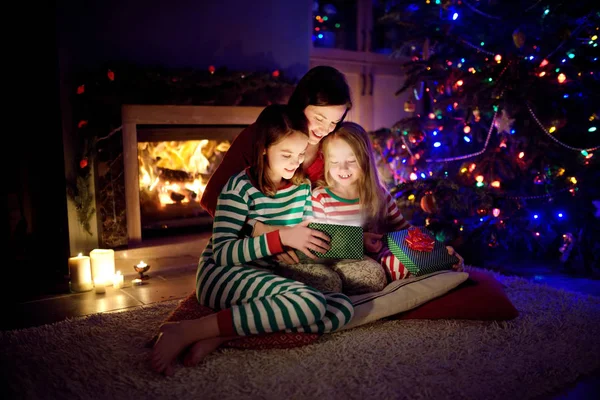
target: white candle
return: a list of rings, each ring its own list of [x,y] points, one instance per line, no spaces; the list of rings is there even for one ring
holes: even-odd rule
[[[123,287],[124,281],[124,277],[121,272],[122,271],[117,271],[117,272],[113,277],[113,286],[115,289],[119,289]]]
[[[90,252],[92,276],[96,286],[101,285],[106,286],[112,284],[112,279],[115,273],[115,265],[114,250],[110,249],[95,249]]]
[[[71,284],[71,290],[75,292],[82,292],[91,290],[93,287],[92,275],[91,270],[90,257],[84,256],[80,253],[75,257],[70,257],[68,260],[69,271]]]
[[[102,294],[106,292],[106,282],[104,281],[100,281],[94,280],[95,290],[96,293],[98,294]]]

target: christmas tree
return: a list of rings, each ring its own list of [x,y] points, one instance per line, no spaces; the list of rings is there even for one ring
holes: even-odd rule
[[[397,93],[410,93],[403,110],[411,117],[401,119],[392,127],[373,132],[373,139],[380,154],[381,172],[403,211],[416,223],[427,225],[442,240],[457,247],[468,262],[476,263],[500,253],[562,261],[566,266],[580,260],[589,272],[598,265],[600,229],[597,210],[600,182],[598,163],[600,139],[598,66],[600,13],[594,1],[423,0],[419,1],[385,1],[386,15],[379,21],[394,44],[392,55],[405,60],[406,82]]]

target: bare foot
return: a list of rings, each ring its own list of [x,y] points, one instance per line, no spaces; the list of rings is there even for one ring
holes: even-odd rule
[[[230,337],[215,337],[196,342],[190,347],[186,354],[183,362],[186,367],[190,367],[195,366],[201,361],[208,355],[220,347],[224,343],[231,339]]]
[[[153,347],[151,358],[151,365],[154,371],[161,373],[170,374],[173,372],[173,363],[176,358],[190,343],[187,342],[185,333],[184,324],[177,322],[170,322],[162,325],[156,341]]]

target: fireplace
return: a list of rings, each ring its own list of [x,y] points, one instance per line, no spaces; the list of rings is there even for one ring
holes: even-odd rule
[[[199,201],[206,183],[218,165],[233,139],[246,126],[254,122],[264,107],[225,106],[128,105],[123,105],[122,110],[124,175],[128,245],[140,244],[143,239],[143,232],[209,224],[213,220],[200,206]]]

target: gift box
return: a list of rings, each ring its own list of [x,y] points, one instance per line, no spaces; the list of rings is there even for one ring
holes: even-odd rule
[[[390,232],[386,236],[386,241],[391,252],[413,275],[418,276],[442,270],[448,270],[459,261],[458,257],[449,254],[445,245],[441,242],[435,239],[431,232],[424,228],[412,228],[399,231]]]
[[[330,249],[325,253],[316,252],[311,250],[311,252],[320,258],[331,259],[364,259],[363,236],[363,228],[359,226],[350,226],[334,224],[316,223],[310,223],[307,227],[324,232],[330,237]]]

